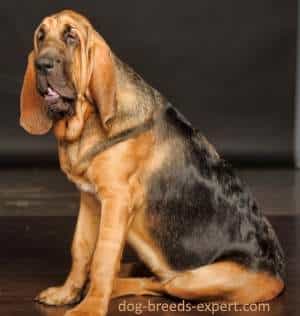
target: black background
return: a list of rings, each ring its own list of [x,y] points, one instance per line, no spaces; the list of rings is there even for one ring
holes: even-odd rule
[[[126,62],[133,66],[146,80],[159,90],[199,128],[226,158],[236,161],[254,163],[291,162],[293,155],[293,136],[297,1],[293,0],[254,0],[248,1],[184,0],[94,1],[13,1],[1,1],[0,8],[0,81],[1,100],[0,123],[0,163],[37,163],[56,161],[56,151],[54,137],[50,135],[41,137],[27,135],[18,125],[19,107],[19,94],[26,62],[26,56],[32,46],[32,36],[35,28],[44,16],[65,8],[77,10],[87,16],[96,28],[110,44],[114,52]]]

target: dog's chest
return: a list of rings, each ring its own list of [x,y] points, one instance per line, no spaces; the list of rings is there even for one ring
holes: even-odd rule
[[[59,147],[59,156],[60,164],[61,168],[71,182],[73,182],[79,190],[84,192],[91,193],[96,193],[95,188],[93,184],[89,180],[86,176],[84,172],[78,170],[79,165],[78,164],[80,157],[80,147],[77,143],[70,145],[62,147],[63,146]]]
[[[95,194],[96,192],[95,186],[84,176],[79,176],[70,172],[65,172],[69,180],[75,184],[78,189],[79,190],[83,192]]]
[[[94,185],[82,178],[76,178],[72,176],[68,176],[68,177],[76,186],[79,190],[83,192],[95,194],[96,192]]]

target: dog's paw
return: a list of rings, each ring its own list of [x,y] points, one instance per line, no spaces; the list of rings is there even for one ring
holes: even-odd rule
[[[65,286],[60,286],[62,287],[51,287],[41,292],[35,299],[37,302],[48,305],[52,305],[56,306],[67,305],[75,303],[77,303],[80,299],[79,291]]]

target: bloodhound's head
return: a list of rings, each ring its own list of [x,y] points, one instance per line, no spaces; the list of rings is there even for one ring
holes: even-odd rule
[[[110,49],[103,39],[93,28],[87,19],[72,11],[66,10],[45,18],[37,28],[34,35],[34,47],[28,58],[28,63],[21,93],[21,108],[20,125],[31,134],[43,134],[49,131],[53,124],[59,121],[68,120],[80,115],[83,100],[87,97],[97,108],[104,128],[109,122],[113,118],[116,110],[115,93],[115,75],[113,58]]]

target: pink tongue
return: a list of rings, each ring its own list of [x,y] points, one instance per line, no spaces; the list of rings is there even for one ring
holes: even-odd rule
[[[59,98],[60,97],[58,93],[49,87],[48,86],[47,95],[45,95],[45,99],[48,100],[55,100]]]

